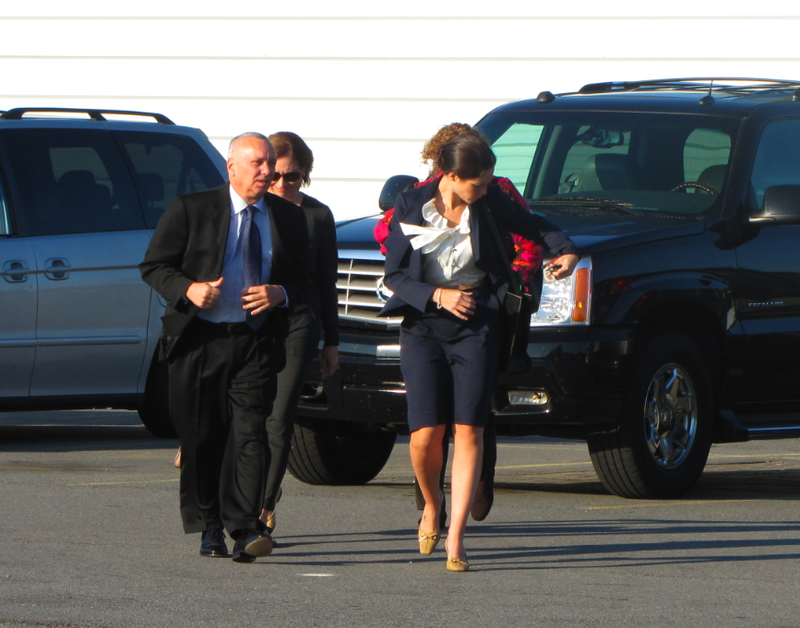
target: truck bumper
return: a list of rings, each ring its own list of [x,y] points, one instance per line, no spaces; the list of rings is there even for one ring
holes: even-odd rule
[[[533,365],[528,371],[511,375],[500,373],[493,394],[493,409],[496,426],[520,426],[530,425],[554,427],[575,426],[612,422],[618,417],[623,400],[627,368],[633,346],[633,329],[576,327],[560,329],[532,329],[528,351]],[[341,335],[339,371],[325,382],[309,377],[298,410],[298,416],[390,426],[403,431],[407,428],[405,389],[400,369],[398,335],[389,331],[383,333],[342,330]],[[318,372],[315,364],[310,372]]]

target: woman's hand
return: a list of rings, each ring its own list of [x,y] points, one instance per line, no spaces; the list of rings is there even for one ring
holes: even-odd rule
[[[577,254],[566,254],[553,259],[544,269],[546,276],[551,279],[556,280],[562,279],[570,276],[573,272],[580,258]]]
[[[465,292],[455,289],[438,288],[432,295],[432,299],[437,305],[453,314],[457,317],[463,320],[468,320],[468,317],[474,313],[475,309],[475,301],[472,296],[472,292]]]
[[[337,370],[339,361],[338,350],[338,346],[324,346],[321,352],[320,361],[320,376],[322,380],[324,380],[331,376]]]

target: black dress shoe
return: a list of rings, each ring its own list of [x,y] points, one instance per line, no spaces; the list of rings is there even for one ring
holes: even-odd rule
[[[239,533],[233,549],[232,558],[234,562],[249,563],[254,562],[256,558],[270,555],[273,548],[273,542],[271,537],[267,531],[259,532],[255,530],[244,530]]]
[[[472,518],[476,521],[483,521],[488,515],[492,507],[494,498],[493,487],[493,479],[479,481],[474,500],[471,509]]]
[[[225,540],[224,532],[219,528],[210,528],[202,533],[201,542],[200,555],[205,557],[220,558],[227,558],[229,555]]]

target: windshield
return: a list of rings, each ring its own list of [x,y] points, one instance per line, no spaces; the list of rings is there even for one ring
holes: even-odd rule
[[[641,214],[656,213],[696,216],[712,211],[724,187],[737,121],[703,116],[657,114],[578,112],[542,114],[500,112],[488,115],[479,125],[490,141],[497,157],[496,174],[510,179],[536,211],[568,211]]]

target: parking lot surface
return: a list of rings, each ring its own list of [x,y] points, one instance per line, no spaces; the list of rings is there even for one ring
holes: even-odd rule
[[[309,486],[287,476],[275,535],[279,545],[271,556],[249,565],[198,557],[199,536],[183,536],[177,509],[178,472],[171,465],[177,441],[153,439],[139,424],[135,412],[8,413],[0,415],[0,628],[73,628],[299,626],[660,626],[790,627],[799,625],[800,527],[796,501],[800,494],[800,439],[715,446],[700,484],[683,499],[671,501],[634,501],[609,495],[595,476],[584,443],[538,438],[500,439],[496,503],[486,522],[469,524],[467,544],[472,570],[465,574],[446,573],[443,547],[427,558],[418,553],[415,540],[416,514],[406,439],[399,441],[385,470],[369,485],[353,487]]]

